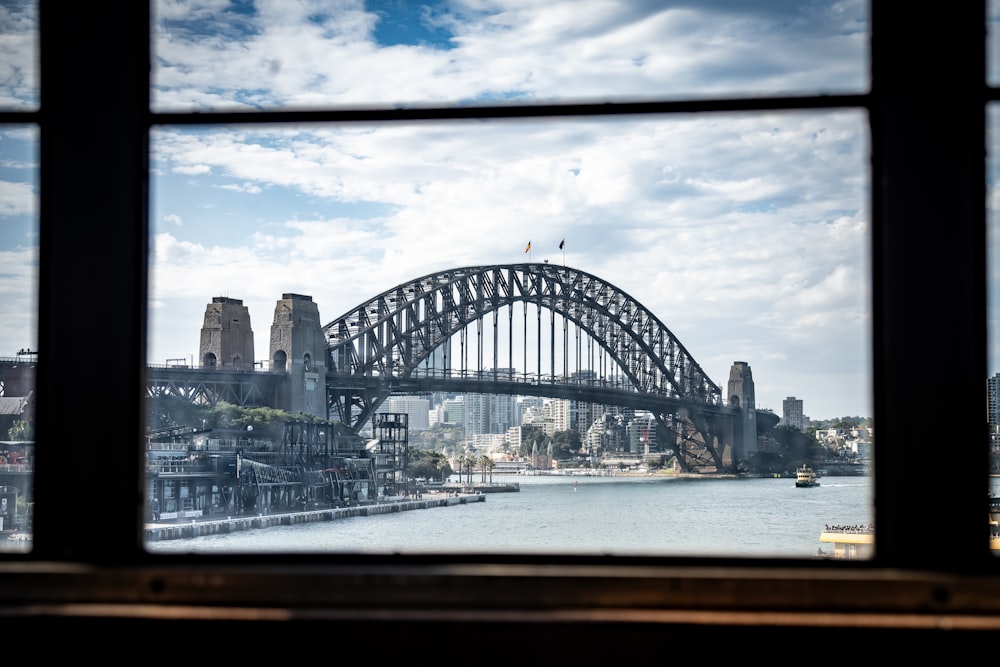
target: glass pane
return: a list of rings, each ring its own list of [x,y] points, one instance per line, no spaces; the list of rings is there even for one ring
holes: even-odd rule
[[[1000,60],[1000,26],[1000,4],[995,0],[987,0],[987,81],[989,85],[996,86],[1000,81],[1000,68],[998,64]]]
[[[37,108],[39,103],[37,2],[32,0],[4,0],[0,5],[0,110],[29,110]]]
[[[601,0],[562,0],[555,2],[336,2],[259,3],[157,0],[154,4],[152,99],[153,110],[218,110],[370,105],[539,103],[562,101],[617,101],[698,96],[862,92],[868,89],[868,9],[866,1],[749,3],[736,1],[605,2]]]
[[[27,126],[0,126],[0,259],[0,295],[0,444],[0,551],[23,551],[30,548],[31,532],[31,506],[33,502],[34,411],[35,368],[38,360],[37,335],[38,233],[38,128]]]
[[[866,463],[872,444],[867,118],[852,111],[627,119],[313,127],[157,128],[152,135],[149,504],[148,546],[159,551],[531,552],[813,557],[867,555],[870,541],[871,487]],[[820,473],[819,486],[799,488],[795,474],[804,463]]]
[[[1000,276],[1000,225],[997,184],[1000,177],[997,158],[1000,154],[997,131],[1000,110],[996,104],[990,104],[987,109],[987,217],[988,251],[987,255],[988,335],[988,373],[986,385],[987,403],[987,417],[990,437],[991,457],[991,504],[994,509],[990,515],[993,554],[1000,552],[1000,292],[995,287]]]

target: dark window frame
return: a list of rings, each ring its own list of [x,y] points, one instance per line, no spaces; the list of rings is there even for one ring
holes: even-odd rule
[[[461,643],[486,648],[476,630],[452,628],[456,624],[507,623],[530,635],[543,622],[561,638],[587,640],[595,623],[621,640],[634,630],[677,631],[676,638],[708,637],[722,629],[825,628],[842,638],[846,629],[935,630],[1000,629],[1000,576],[988,544],[986,520],[989,461],[983,404],[986,373],[985,105],[999,96],[985,85],[985,2],[961,2],[941,12],[914,12],[903,3],[871,0],[871,90],[864,94],[541,106],[156,115],[149,111],[149,6],[134,0],[75,3],[40,0],[41,106],[37,112],[0,113],[2,123],[38,123],[41,139],[40,277],[34,542],[32,553],[0,557],[0,601],[13,616],[55,619],[176,619],[336,621],[358,633],[392,624],[470,634]],[[153,125],[249,122],[384,122],[489,117],[576,117],[601,114],[663,114],[823,108],[866,108],[871,117],[873,342],[876,553],[870,562],[824,562],[729,558],[662,558],[289,555],[156,556],[142,545],[143,455],[148,224],[148,133]],[[934,326],[928,308],[947,307],[954,326]],[[579,655],[597,656],[586,640]]]

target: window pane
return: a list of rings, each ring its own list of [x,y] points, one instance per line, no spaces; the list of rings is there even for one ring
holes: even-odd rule
[[[0,6],[0,110],[23,110],[37,108],[39,104],[37,2],[29,0],[5,0]]]
[[[154,110],[309,108],[334,105],[479,104],[633,100],[671,97],[860,92],[868,89],[868,7],[863,0],[840,2],[620,2],[565,0],[543,3],[359,2],[238,3],[234,2],[157,0],[154,4],[152,95]]]
[[[1000,241],[1000,220],[998,216],[998,191],[997,186],[999,175],[997,157],[1000,153],[997,143],[998,109],[996,103],[987,106],[987,215],[988,253],[987,257],[988,331],[988,375],[986,384],[987,404],[987,415],[990,438],[991,456],[991,495],[995,503],[1000,497],[1000,292],[995,288],[1000,277],[1000,253],[997,246]],[[994,538],[992,545],[995,555],[1000,549],[1000,504],[990,516],[991,532]]]
[[[819,538],[826,527],[851,529],[862,541],[873,516],[866,462],[872,443],[867,118],[859,111],[535,122],[476,122],[323,127],[157,128],[152,137],[149,505],[148,545],[155,550],[291,550],[405,552],[533,552],[816,557],[834,550]],[[386,516],[356,516],[419,495],[419,502],[458,505]],[[804,462],[821,471],[819,488],[797,488],[794,471]],[[492,484],[519,484],[517,493],[464,494]],[[285,409],[285,414],[233,408],[240,401]],[[434,481],[446,464],[453,471],[445,490]],[[280,527],[228,533],[257,522]],[[374,384],[346,388],[352,374]],[[309,516],[349,518],[308,524]],[[399,455],[402,443],[425,454]],[[194,530],[226,533],[188,539]],[[667,402],[640,403],[647,393]]]
[[[33,501],[34,416],[35,367],[38,360],[37,337],[38,215],[38,128],[23,126],[0,126],[0,256],[3,269],[0,273],[0,419],[0,551],[21,551],[30,548],[31,526],[30,506]]]
[[[1000,4],[995,0],[987,0],[987,81],[989,85],[996,86],[1000,80],[1000,68],[998,68],[998,62],[1000,62],[1000,31],[998,31],[998,20],[1000,20]]]

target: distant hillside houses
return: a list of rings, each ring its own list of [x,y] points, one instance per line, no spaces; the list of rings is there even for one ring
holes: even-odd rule
[[[869,427],[860,427],[850,429],[838,428],[816,429],[816,440],[836,455],[847,458],[870,459],[872,454],[873,430]]]

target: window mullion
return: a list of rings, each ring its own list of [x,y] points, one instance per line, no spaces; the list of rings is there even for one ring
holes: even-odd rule
[[[41,0],[39,17],[41,38],[41,157],[39,343],[34,549],[38,557],[101,562],[133,558],[141,544],[142,430],[146,304],[146,185],[149,60],[149,7],[143,2],[112,0],[98,5]]]
[[[876,559],[888,565],[960,571],[988,562],[987,505],[989,463],[984,410],[986,367],[985,270],[985,112],[983,104],[985,73],[985,3],[965,2],[946,12],[912,12],[898,2],[872,1],[874,105],[872,109],[875,429],[878,434],[875,458]]]

